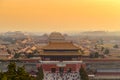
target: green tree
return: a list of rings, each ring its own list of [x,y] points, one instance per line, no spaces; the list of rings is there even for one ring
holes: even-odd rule
[[[3,73],[1,71],[0,73],[0,78],[1,78],[3,77]],[[1,79],[0,79],[0,80],[1,80]]]
[[[35,54],[31,53],[26,55],[28,57],[26,58],[30,58],[34,56],[34,55]]]
[[[8,71],[0,74],[0,75],[2,78],[2,80],[35,80],[35,78],[29,75],[25,70],[24,66],[16,68],[16,64],[14,62],[10,62],[10,64],[8,66]],[[3,76],[2,77],[2,75],[3,75]],[[5,75],[5,76],[4,77],[4,75]],[[1,79],[0,78],[0,80],[1,80]]]
[[[97,52],[91,52],[90,54],[90,58],[98,58],[99,57],[99,53]]]
[[[7,76],[6,75],[2,75],[4,76],[0,79],[3,80],[7,80]]]
[[[99,53],[97,52],[93,53],[95,54],[95,58],[98,58],[99,57]]]
[[[105,49],[104,54],[109,54],[109,49]]]
[[[7,74],[6,75],[8,79],[9,80],[16,80],[14,79],[16,75],[16,63],[14,62],[10,62],[10,63],[7,68],[8,68],[8,71],[3,74]]]
[[[82,65],[81,66],[81,67],[79,71],[80,77],[81,79],[79,80],[89,80],[89,78],[86,71]]]
[[[17,75],[22,75],[26,74],[24,66],[20,67],[18,67],[17,70]]]
[[[119,48],[119,46],[117,44],[112,47],[114,48]]]
[[[39,67],[38,67],[37,80],[43,80],[44,79],[44,75],[42,66],[41,66]]]
[[[8,69],[7,73],[10,74],[16,74],[16,63],[14,62],[10,62],[10,63],[7,68],[8,68]]]
[[[20,53],[15,53],[14,58],[19,58],[20,57]]]
[[[35,80],[35,78],[31,76],[25,71],[25,67],[23,65],[22,67],[18,67],[17,70],[17,77],[16,75],[15,80]]]

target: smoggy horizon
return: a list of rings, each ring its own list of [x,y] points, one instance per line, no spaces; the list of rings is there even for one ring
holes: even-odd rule
[[[62,32],[74,32],[93,31],[120,31],[120,1],[118,0],[58,0],[33,0],[1,0],[0,3],[0,29],[1,27],[0,32],[15,31],[34,32],[55,32],[53,31]]]

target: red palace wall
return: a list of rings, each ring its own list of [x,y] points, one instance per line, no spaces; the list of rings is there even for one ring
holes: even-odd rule
[[[81,64],[66,64],[65,68],[64,66],[64,71],[67,71],[70,67],[72,70],[73,71],[79,71]],[[45,72],[46,71],[51,71],[51,68],[56,68],[56,71],[59,71],[60,66],[59,68],[56,64],[42,64],[42,66]]]

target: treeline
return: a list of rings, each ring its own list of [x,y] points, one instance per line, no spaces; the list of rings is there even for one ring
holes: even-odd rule
[[[38,76],[34,77],[27,72],[25,71],[25,67],[24,66],[20,67],[17,67],[15,63],[14,62],[10,62],[10,63],[7,68],[9,69],[5,72],[0,71],[2,72],[0,72],[0,80],[43,80],[44,75],[43,72],[42,66],[38,68],[38,73],[36,75]]]

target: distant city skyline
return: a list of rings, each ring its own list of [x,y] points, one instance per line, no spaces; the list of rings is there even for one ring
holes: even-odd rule
[[[120,31],[120,0],[0,0],[0,32],[14,31],[33,32],[55,32],[53,31],[62,32],[74,32],[93,31]]]

